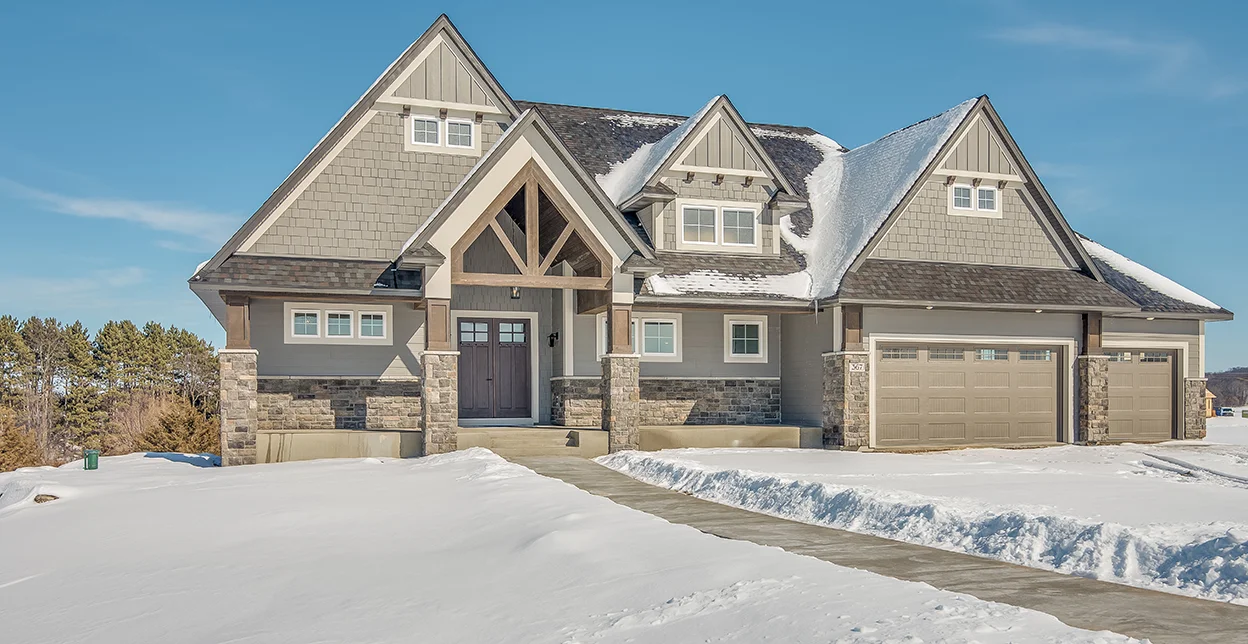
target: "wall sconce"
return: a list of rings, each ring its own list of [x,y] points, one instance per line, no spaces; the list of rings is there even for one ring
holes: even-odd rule
[[[519,300],[521,296],[520,293],[520,287],[516,286],[512,286],[510,292],[510,298],[514,300]]]
[[[548,335],[548,343],[550,348],[554,348],[559,340],[560,335],[558,331],[555,331]]]

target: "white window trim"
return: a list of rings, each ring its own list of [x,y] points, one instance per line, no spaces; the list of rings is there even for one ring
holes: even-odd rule
[[[284,344],[307,345],[312,344],[329,345],[380,346],[392,345],[394,332],[391,327],[393,323],[392,305],[385,305],[301,302],[283,302]],[[363,337],[358,334],[361,313],[382,314],[384,337]],[[351,314],[351,336],[328,336],[328,317],[329,313]],[[294,313],[313,313],[317,315],[318,335],[294,335]]]
[[[713,205],[709,205],[690,203],[688,204],[682,204],[680,210],[679,225],[680,231],[678,237],[683,245],[708,246],[718,246],[722,237],[720,226],[722,220],[720,209]],[[684,238],[685,222],[685,214],[688,209],[709,210],[713,213],[712,229],[715,240],[710,242],[698,241],[690,241]]]
[[[460,149],[475,149],[477,130],[473,121],[468,119],[449,117],[445,119],[442,129],[445,135],[444,142],[445,147]],[[450,139],[449,124],[453,123],[468,125],[470,141],[468,145],[451,144]]]
[[[749,243],[741,243],[721,241],[721,245],[729,247],[757,248],[760,244],[759,213],[756,209],[747,207],[723,206],[719,208],[718,217],[718,235],[720,240],[726,240],[723,230],[725,220],[724,211],[729,210],[747,212],[751,213],[753,235],[753,242]]]
[[[670,207],[663,210],[661,217],[671,217],[675,219],[676,229],[676,249],[706,252],[716,251],[749,254],[762,253],[763,221],[764,208],[762,204],[755,202],[723,201],[708,199],[691,199],[677,198]],[[684,241],[684,217],[686,208],[697,208],[713,210],[715,219],[714,225],[715,243]],[[724,242],[723,225],[724,220],[723,213],[724,209],[748,211],[753,212],[754,230],[754,244],[728,243]]]
[[[724,363],[768,363],[768,317],[764,315],[734,315],[730,314],[724,316]],[[759,325],[759,354],[755,355],[745,354],[733,354],[732,349],[732,336],[731,331],[733,323],[755,324]]]
[[[356,317],[355,312],[350,310],[326,310],[324,313],[324,337],[336,339],[352,339],[356,337],[356,328],[355,330]],[[329,332],[329,319],[330,315],[344,315],[348,316],[348,325],[349,333],[346,335],[331,335]]]
[[[435,116],[420,114],[413,114],[409,117],[408,132],[408,141],[413,145],[428,147],[442,147],[445,136],[442,120]],[[415,140],[415,125],[416,121],[430,121],[435,122],[438,139],[438,141],[433,143],[420,141]]]
[[[633,315],[630,323],[632,327],[632,344],[634,352],[639,355],[642,362],[683,362],[683,326],[682,313],[657,313],[640,312]],[[648,353],[644,352],[644,325],[645,321],[658,322],[673,322],[675,327],[674,332],[674,354]],[[599,360],[606,354],[607,343],[606,334],[606,313],[600,313],[595,316],[595,320],[598,330],[596,342],[597,355]]]
[[[969,183],[956,182],[947,191],[948,212],[952,215],[992,218],[1002,218],[1002,207],[1001,200],[1003,192],[995,186],[985,185],[975,186]],[[994,201],[995,209],[991,210],[980,209],[978,205],[979,201],[978,189],[990,189],[994,191],[995,195]],[[971,208],[963,208],[955,206],[954,193],[954,188],[967,188],[971,190]]]
[[[389,315],[386,311],[361,310],[356,314],[355,329],[357,337],[362,340],[369,340],[384,341],[389,339]],[[379,316],[382,318],[382,336],[367,336],[362,333],[363,326],[362,325],[364,315]]]

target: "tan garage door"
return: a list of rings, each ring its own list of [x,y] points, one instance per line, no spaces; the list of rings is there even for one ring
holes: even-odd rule
[[[1054,442],[1058,440],[1059,393],[1058,368],[1061,358],[1058,347],[992,345],[886,344],[876,350],[876,444],[881,447],[956,445],[1010,445]]]
[[[1174,422],[1173,393],[1175,353],[1167,351],[1108,350],[1110,390],[1109,435],[1111,440],[1166,440],[1172,437]]]

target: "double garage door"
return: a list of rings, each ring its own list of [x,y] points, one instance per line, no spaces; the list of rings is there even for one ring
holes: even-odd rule
[[[1060,388],[1058,375],[1062,357],[1059,347],[994,345],[890,344],[878,346],[875,357],[876,381],[876,446],[884,447],[983,445],[1015,445],[1058,442],[1059,438]]]
[[[1113,349],[1105,352],[1109,357],[1109,439],[1115,441],[1154,441],[1171,439],[1175,423],[1174,400],[1175,365],[1176,353],[1171,351]]]

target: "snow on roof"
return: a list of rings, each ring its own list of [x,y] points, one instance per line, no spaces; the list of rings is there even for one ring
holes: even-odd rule
[[[603,115],[599,118],[612,122],[621,127],[663,127],[679,125],[683,122],[683,119],[676,117],[671,117],[643,114],[622,113],[616,114]]]
[[[821,135],[811,135],[808,140],[824,151],[824,161],[805,179],[814,222],[805,247],[818,251],[806,253],[813,286],[811,296],[818,298],[834,295],[845,272],[976,103],[976,99],[971,99],[933,117],[846,152],[834,141]]]
[[[1192,304],[1217,309],[1222,308],[1215,303],[1168,278],[1094,241],[1080,236],[1080,241],[1091,256],[1104,262],[1114,269],[1141,283],[1145,286],[1166,296]]]
[[[652,292],[657,295],[678,295],[706,293],[744,295],[764,295],[803,299],[809,296],[811,282],[809,273],[803,271],[781,275],[755,275],[747,276],[726,274],[712,269],[694,271],[686,274],[674,275],[660,275],[650,276],[647,280]]]
[[[662,167],[671,153],[680,146],[693,127],[722,96],[715,96],[696,113],[655,143],[642,144],[628,159],[613,165],[607,174],[595,176],[595,179],[614,203],[618,205],[637,194],[660,167]]]
[[[191,277],[193,278],[198,275],[209,262],[211,259],[206,260],[198,264]]]

